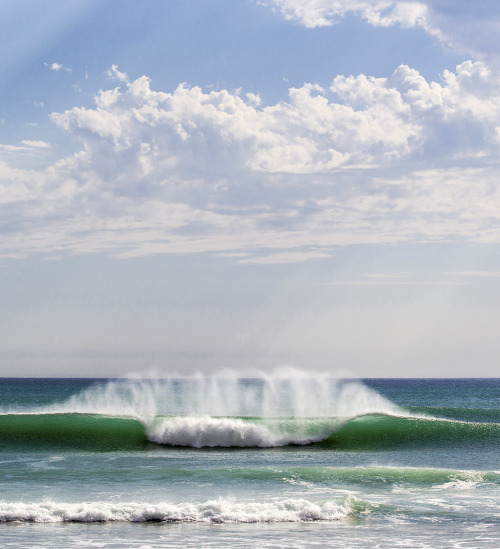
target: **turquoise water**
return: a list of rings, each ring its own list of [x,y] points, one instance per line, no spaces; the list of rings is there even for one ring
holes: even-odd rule
[[[140,380],[0,379],[0,538],[4,547],[315,547],[500,547],[500,380],[334,380],[318,376],[312,378],[295,372],[289,378]]]

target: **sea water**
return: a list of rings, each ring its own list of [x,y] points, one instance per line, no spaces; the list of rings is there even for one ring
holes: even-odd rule
[[[500,547],[500,379],[412,380],[399,379],[341,380],[290,372],[247,379],[234,376],[111,380],[71,379],[1,379],[0,386],[0,541],[2,547],[142,547],[274,547]]]

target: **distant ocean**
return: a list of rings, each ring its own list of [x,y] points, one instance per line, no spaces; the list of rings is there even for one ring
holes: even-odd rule
[[[431,548],[500,547],[500,379],[395,379],[335,380],[320,376],[294,375],[288,378],[228,379],[211,378],[99,380],[87,379],[0,379],[0,543],[3,548],[164,548],[168,547],[205,548],[406,547]]]

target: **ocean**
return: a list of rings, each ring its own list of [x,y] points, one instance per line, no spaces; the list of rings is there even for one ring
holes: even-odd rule
[[[0,379],[0,542],[3,548],[159,548],[176,547],[217,548],[394,547],[447,548],[500,547],[500,379],[334,379],[291,372],[248,379],[233,376],[162,379]]]

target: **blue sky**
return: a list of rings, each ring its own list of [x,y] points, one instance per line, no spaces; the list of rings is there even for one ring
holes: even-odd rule
[[[109,1],[6,2],[0,28],[7,44],[0,67],[0,202],[2,238],[0,242],[0,375],[114,376],[129,373],[272,369],[287,366],[355,376],[495,376],[499,345],[496,334],[500,274],[499,223],[500,81],[497,40],[500,12],[496,2],[367,0]]]

